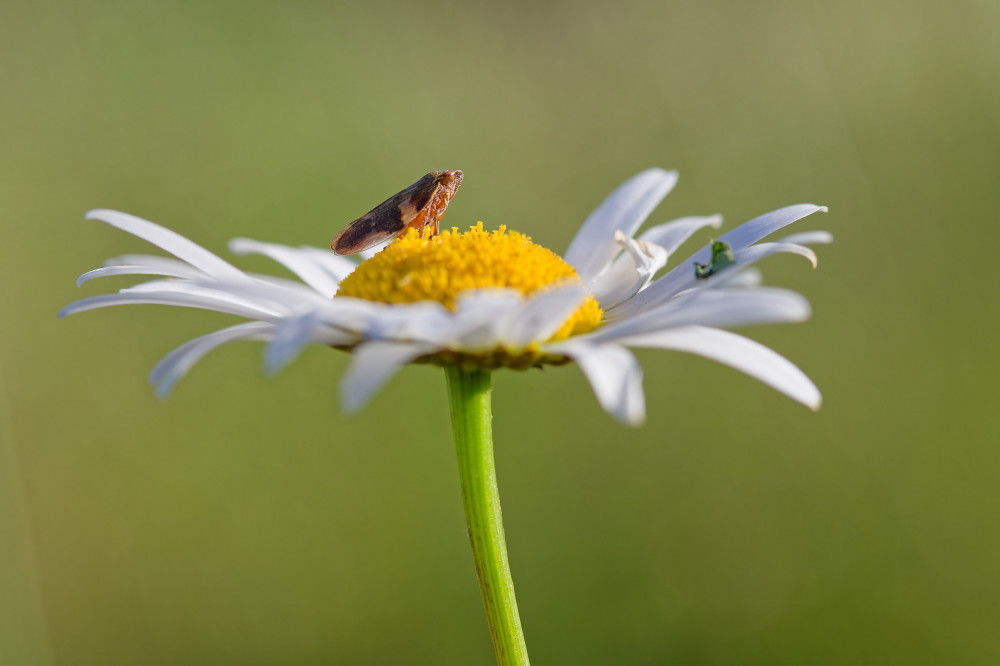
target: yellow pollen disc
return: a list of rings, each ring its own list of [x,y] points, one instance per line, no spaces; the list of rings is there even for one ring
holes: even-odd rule
[[[567,280],[579,280],[575,270],[556,254],[517,232],[508,232],[502,224],[496,232],[485,231],[481,221],[467,232],[459,233],[457,227],[431,237],[427,228],[421,234],[413,229],[361,265],[342,282],[336,295],[386,303],[410,303],[422,301],[437,301],[454,310],[456,296],[465,290],[487,288],[513,288],[526,295]],[[593,330],[601,320],[602,312],[592,295],[586,300],[550,340],[558,340]]]

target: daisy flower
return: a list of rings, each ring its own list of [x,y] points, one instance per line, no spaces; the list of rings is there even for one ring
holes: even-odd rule
[[[352,351],[353,358],[342,383],[342,404],[349,413],[360,409],[401,366],[417,361],[491,370],[502,366],[521,368],[575,361],[586,375],[602,407],[623,423],[639,425],[645,416],[641,368],[628,348],[649,347],[694,353],[739,369],[815,410],[820,404],[819,390],[797,367],[771,350],[723,328],[753,324],[803,321],[811,314],[808,302],[794,291],[760,286],[760,274],[750,267],[761,258],[781,251],[804,255],[815,267],[816,255],[805,245],[831,242],[828,232],[805,232],[762,244],[758,241],[793,222],[826,208],[803,203],[764,214],[717,238],[731,248],[732,264],[702,279],[696,267],[712,260],[711,243],[684,261],[670,261],[680,245],[699,229],[721,227],[721,216],[686,217],[652,227],[636,236],[639,227],[676,183],[677,172],[652,169],[634,176],[610,195],[585,222],[562,258],[530,241],[528,237],[503,229],[486,233],[481,224],[462,234],[455,229],[427,239],[413,231],[381,252],[367,251],[360,264],[327,250],[233,239],[229,249],[236,254],[264,254],[290,269],[302,282],[247,273],[175,232],[137,217],[112,210],[91,210],[85,218],[102,221],[156,245],[174,256],[128,255],[109,260],[104,267],[82,274],[77,284],[102,276],[130,274],[166,276],[113,293],[84,299],[65,307],[59,316],[120,304],[162,304],[215,310],[250,320],[189,341],[166,356],[149,375],[161,397],[205,354],[224,343],[246,339],[266,341],[265,367],[274,373],[295,358],[306,344],[315,343]],[[653,276],[669,262],[674,268],[658,279]]]
[[[806,245],[831,242],[829,233],[812,230],[765,243],[762,239],[823,207],[803,203],[766,213],[722,235],[680,262],[673,257],[680,245],[699,230],[721,227],[721,216],[685,217],[651,227],[636,235],[646,218],[676,184],[677,172],[650,168],[622,184],[590,215],[562,257],[503,227],[489,232],[480,224],[463,233],[454,228],[433,236],[412,230],[387,245],[364,252],[360,263],[327,250],[234,239],[229,248],[236,255],[263,254],[288,268],[300,281],[246,272],[171,230],[122,212],[95,209],[86,215],[141,238],[174,256],[126,255],[80,276],[78,283],[109,275],[151,275],[160,277],[114,293],[83,299],[65,307],[59,316],[123,304],[157,304],[209,309],[247,320],[189,341],[171,352],[153,369],[150,378],[162,396],[206,353],[228,342],[247,339],[265,341],[265,368],[273,373],[292,361],[307,344],[318,344],[350,352],[352,359],[342,381],[342,404],[348,412],[358,411],[404,364],[429,363],[446,368],[466,513],[478,572],[499,664],[528,664],[503,543],[489,421],[490,371],[503,367],[520,369],[575,362],[586,376],[603,408],[621,422],[637,426],[645,417],[641,367],[629,348],[659,348],[692,353],[732,366],[815,410],[821,393],[799,368],[767,347],[724,329],[754,324],[804,321],[810,314],[809,302],[793,291],[763,286],[755,262],[777,252],[799,254],[816,266],[816,256]]]

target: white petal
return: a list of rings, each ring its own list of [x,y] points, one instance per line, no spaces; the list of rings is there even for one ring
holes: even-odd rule
[[[342,401],[344,412],[353,413],[361,409],[370,399],[395,373],[400,367],[433,350],[431,346],[375,340],[362,343],[354,348],[351,363],[342,379]]]
[[[726,271],[722,273],[722,278],[719,284],[719,288],[748,288],[759,287],[763,282],[763,275],[758,269],[750,267],[735,271]]]
[[[821,394],[813,382],[797,367],[779,354],[757,342],[728,331],[698,326],[692,326],[661,331],[619,340],[620,344],[631,346],[669,349],[696,354],[719,362],[741,371],[814,410],[818,409],[821,403]]]
[[[133,287],[125,291],[143,291],[156,290],[190,292],[196,294],[214,295],[218,298],[227,298],[236,303],[250,304],[264,311],[280,316],[294,315],[311,309],[320,312],[359,309],[358,299],[338,299],[346,302],[336,307],[331,306],[333,300],[322,295],[302,283],[278,278],[266,278],[237,283],[230,283],[208,279],[197,281],[164,281],[144,283]],[[370,309],[377,304],[370,304]]]
[[[257,273],[248,272],[247,275],[252,278],[253,282],[246,286],[251,286],[255,284],[267,284],[279,287],[284,290],[294,291],[299,296],[313,296],[322,298],[325,300],[330,300],[330,298],[318,292],[310,286],[299,280],[289,278]]]
[[[755,246],[747,247],[745,241],[769,229],[768,233],[780,227],[773,225],[787,225],[813,212],[826,211],[824,207],[808,205],[798,205],[779,210],[746,223],[732,232],[719,238],[732,244],[737,265],[729,267],[705,280],[698,280],[692,263],[708,263],[711,259],[711,249],[707,244],[689,259],[679,264],[634,297],[618,306],[608,314],[610,318],[626,317],[648,309],[666,301],[681,292],[696,286],[703,288],[720,284],[727,273],[749,265],[765,256],[792,248],[780,248],[781,243],[771,243],[769,249],[758,251]]]
[[[713,215],[711,216],[694,216],[681,218],[652,227],[641,234],[637,240],[654,243],[662,247],[667,251],[668,255],[672,255],[681,244],[697,231],[705,227],[719,228],[722,224],[722,215]]]
[[[615,231],[621,231],[630,238],[677,182],[677,173],[656,168],[645,171],[633,177],[608,196],[583,224],[564,256],[567,263],[574,267],[585,284],[590,284],[608,265],[621,249],[615,241]]]
[[[228,342],[243,339],[267,340],[273,332],[275,327],[269,323],[257,322],[249,322],[223,329],[194,339],[173,350],[154,367],[148,380],[156,386],[156,392],[159,397],[165,397],[173,388],[177,381],[185,375],[195,363],[211,350]]]
[[[317,321],[338,330],[353,334],[359,339],[390,340],[407,343],[428,344],[436,348],[448,346],[470,327],[457,319],[455,315],[440,303],[428,301],[404,304],[394,304],[376,303],[353,298],[342,297],[310,303],[308,307],[317,313]]]
[[[455,317],[464,323],[464,332],[455,340],[456,348],[472,352],[489,351],[501,344],[502,332],[507,330],[511,322],[521,311],[526,300],[523,294],[516,289],[482,289],[468,290],[460,293],[456,299]]]
[[[554,286],[532,295],[524,304],[521,310],[501,333],[502,342],[506,348],[519,351],[534,342],[543,342],[552,336],[571,316],[587,296],[587,289],[577,281]]]
[[[154,266],[142,265],[113,265],[92,270],[80,275],[75,284],[79,287],[88,280],[101,277],[123,275],[155,275],[182,278],[195,278],[205,275],[187,267],[187,270],[172,270]]]
[[[799,204],[786,207],[764,214],[745,223],[718,238],[727,242],[736,250],[746,247],[764,238],[774,232],[807,216],[817,212],[827,212],[827,207],[808,204]],[[710,243],[693,256],[690,259],[699,263],[707,263],[711,257]]]
[[[812,244],[830,244],[834,240],[833,236],[830,232],[819,230],[814,231],[807,231],[789,235],[781,238],[778,242],[803,244],[803,245]]]
[[[651,242],[637,241],[619,232],[616,239],[626,251],[616,257],[609,268],[594,280],[590,287],[595,297],[604,309],[609,309],[621,302],[630,298],[647,286],[656,272],[666,264],[668,254],[666,250]]]
[[[269,276],[264,276],[244,282],[234,283],[208,280],[190,281],[198,288],[220,291],[276,312],[288,314],[307,308],[318,309],[333,301],[301,282]]]
[[[645,421],[645,403],[642,385],[642,370],[633,354],[623,347],[615,345],[591,345],[568,341],[545,347],[546,351],[563,354],[575,360],[589,381],[601,406],[619,421],[628,425],[639,425]]]
[[[496,317],[498,312],[508,312],[520,307],[525,300],[524,294],[513,288],[483,288],[481,289],[471,289],[460,292],[456,298],[456,312],[484,317]]]
[[[132,215],[107,209],[96,209],[88,212],[84,217],[89,220],[100,220],[145,240],[159,247],[207,274],[216,278],[235,282],[249,279],[238,269],[219,257],[179,234],[154,223]]]
[[[386,309],[392,307],[385,304],[347,297],[334,298],[313,305],[321,322],[326,325],[335,329],[361,336],[367,331],[372,330],[374,324]]]
[[[238,308],[241,312],[251,312],[266,318],[289,313],[295,305],[308,300],[308,296],[316,296],[311,290],[306,291],[307,296],[296,290],[292,290],[267,283],[250,282],[228,283],[207,278],[202,281],[178,280],[163,280],[144,282],[122,290],[119,294],[158,295],[175,296],[184,300],[184,304],[235,313],[230,308]]]
[[[108,259],[104,262],[104,266],[128,265],[139,265],[165,269],[163,274],[185,271],[193,278],[203,278],[208,276],[204,273],[188,264],[173,257],[135,253],[130,253]]]
[[[318,326],[318,314],[314,311],[309,311],[296,316],[286,317],[281,320],[276,332],[265,350],[265,370],[270,374],[275,374],[296,358],[310,341],[313,329]]]
[[[338,289],[338,282],[332,278],[324,268],[315,264],[310,256],[296,249],[286,246],[276,244],[260,242],[244,238],[235,238],[230,241],[229,250],[238,255],[261,254],[274,260],[286,267],[320,294],[331,299]]]
[[[167,305],[205,309],[257,319],[271,319],[275,314],[246,304],[237,304],[227,298],[213,298],[207,295],[198,296],[173,293],[140,293],[122,292],[120,293],[97,296],[79,300],[64,307],[58,314],[59,318],[82,312],[105,307],[121,305],[148,304]]]
[[[624,337],[681,326],[694,325],[728,327],[774,323],[800,322],[809,318],[811,309],[807,300],[796,292],[778,288],[763,288],[749,289],[735,288],[727,289],[701,290],[684,294],[658,307],[637,315],[612,322],[588,335],[586,339],[602,342],[615,342]]]
[[[312,258],[314,262],[322,266],[333,279],[339,284],[345,277],[353,272],[357,268],[359,264],[350,258],[337,255],[331,250],[304,246],[297,249]]]
[[[368,324],[368,328],[364,332],[364,337],[379,340],[392,340],[419,343],[428,342],[434,345],[444,345],[456,332],[459,328],[454,326],[454,315],[441,303],[426,301],[407,304],[398,304],[375,309],[375,315]]]
[[[813,268],[817,267],[818,259],[814,251],[802,245],[786,242],[776,242],[774,243],[759,243],[741,251],[742,255],[739,259],[740,263],[750,263],[770,254],[779,253],[785,253],[796,254],[805,258],[810,262]]]
[[[351,345],[357,342],[357,335],[347,331],[332,328],[323,323],[323,314],[320,310],[312,309],[284,317],[278,321],[277,329],[265,350],[265,369],[268,374],[275,374],[297,358],[308,344],[337,345]]]

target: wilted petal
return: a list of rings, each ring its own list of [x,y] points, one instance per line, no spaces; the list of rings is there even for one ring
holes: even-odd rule
[[[636,230],[675,185],[677,181],[677,172],[655,168],[645,171],[633,177],[613,192],[586,220],[564,256],[565,261],[574,267],[585,284],[590,284],[608,265],[621,249],[615,241],[615,232],[620,231],[629,237],[634,236]]]
[[[590,288],[603,309],[609,309],[621,302],[630,298],[647,286],[656,272],[666,264],[668,254],[665,249],[651,242],[637,241],[618,232],[616,240],[626,251],[615,258],[608,270],[597,277]]]

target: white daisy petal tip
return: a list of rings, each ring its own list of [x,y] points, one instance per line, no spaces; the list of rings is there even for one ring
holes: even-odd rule
[[[610,415],[623,424],[635,427],[642,425],[646,420],[645,401],[642,385],[642,369],[634,355],[622,346],[611,344],[594,345],[573,341],[567,341],[550,346],[553,352],[563,354],[573,359],[581,369],[594,391],[599,403]]]
[[[170,253],[192,267],[211,277],[232,282],[249,281],[250,278],[237,268],[213,253],[176,232],[148,220],[129,214],[108,209],[94,209],[85,214],[85,219],[101,221],[146,241]]]
[[[167,397],[180,379],[184,377],[193,366],[210,351],[228,342],[244,339],[267,340],[273,333],[273,325],[263,322],[249,322],[225,328],[191,340],[170,352],[149,373],[149,381],[154,385],[157,397],[163,399]]]
[[[82,218],[85,220],[96,220],[105,221],[104,216],[108,214],[116,213],[117,212],[110,209],[96,208],[87,211]]]
[[[773,248],[774,252],[791,254],[795,254],[804,258],[808,261],[814,269],[818,266],[818,258],[815,252],[809,248],[796,243],[782,241],[774,243],[760,243],[752,247],[752,251],[759,251],[765,248]]]
[[[243,256],[259,252],[259,245],[258,241],[243,237],[236,237],[229,240],[227,246],[229,251],[236,255]]]
[[[269,377],[277,374],[300,355],[303,349],[308,342],[309,329],[310,323],[306,322],[284,323],[265,348],[264,359],[264,370]]]
[[[822,399],[819,389],[805,373],[789,360],[764,345],[738,334],[715,328],[697,325],[688,325],[637,335],[617,340],[619,344],[631,347],[666,349],[694,354],[729,366],[760,381],[781,393],[815,411],[819,409]]]
[[[416,344],[379,340],[372,340],[358,345],[354,350],[351,362],[341,381],[341,397],[342,411],[346,414],[353,414],[361,410],[400,368],[432,350],[426,346]]]
[[[162,401],[166,400],[172,392],[174,387],[176,386],[177,380],[171,381],[167,381],[165,380],[158,384],[154,384],[154,394],[156,398]]]
[[[778,243],[789,244],[800,246],[813,245],[824,245],[834,243],[834,238],[833,234],[827,231],[819,230],[814,231],[808,231],[789,235],[782,238],[777,241]],[[819,261],[814,252],[811,261],[815,269]]]

